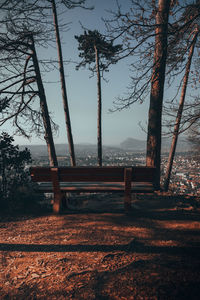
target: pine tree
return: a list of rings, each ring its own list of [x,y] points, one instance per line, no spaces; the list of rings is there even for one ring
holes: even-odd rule
[[[98,165],[102,167],[102,97],[101,80],[103,71],[108,70],[109,65],[116,63],[116,57],[119,52],[122,48],[120,44],[114,46],[112,41],[107,41],[106,39],[99,31],[95,30],[93,31],[89,30],[84,32],[84,34],[75,37],[79,43],[78,49],[80,52],[79,56],[83,59],[77,67],[78,70],[80,67],[84,67],[87,65],[91,66],[89,68],[92,72],[96,71],[97,79],[97,88],[98,106],[97,129],[97,138],[98,160]]]

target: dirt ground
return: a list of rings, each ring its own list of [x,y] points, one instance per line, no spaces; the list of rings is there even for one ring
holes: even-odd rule
[[[58,216],[48,213],[20,216],[1,216],[0,223],[0,299],[89,299],[121,299],[171,299],[200,299],[200,200],[193,198],[162,196],[153,197],[144,196],[134,202],[135,206],[130,214],[126,215],[123,210],[123,197],[112,195],[101,196],[93,195],[70,200],[71,209]]]

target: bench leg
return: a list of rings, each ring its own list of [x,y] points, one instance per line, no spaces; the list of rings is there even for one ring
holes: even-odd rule
[[[125,193],[124,200],[124,210],[127,212],[131,210],[131,193],[127,194],[129,193]]]
[[[52,167],[51,170],[51,177],[53,186],[54,198],[53,208],[53,212],[57,214],[60,213],[62,206],[62,200],[63,196],[61,191],[60,189],[59,176],[59,172],[58,167]]]
[[[60,193],[54,195],[53,211],[53,212],[57,214],[61,212],[62,204],[62,194]]]
[[[62,195],[62,207],[63,209],[67,209],[68,207],[68,199],[67,194],[63,192]]]
[[[124,190],[125,194],[124,199],[124,206],[125,212],[129,212],[131,209],[131,186],[132,172],[132,168],[125,168],[124,173],[124,174],[125,192]]]

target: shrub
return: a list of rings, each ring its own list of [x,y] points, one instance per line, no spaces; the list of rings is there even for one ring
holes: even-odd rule
[[[35,206],[41,199],[41,196],[40,196],[34,192],[33,183],[32,185],[29,173],[28,166],[31,162],[31,156],[30,152],[27,148],[20,151],[18,146],[13,145],[14,138],[3,132],[0,136],[0,203],[1,209],[17,210],[21,210],[26,209],[31,206]]]

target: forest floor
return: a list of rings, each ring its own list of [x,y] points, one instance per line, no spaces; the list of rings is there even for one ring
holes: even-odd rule
[[[36,214],[8,216],[2,215],[0,219],[0,299],[27,299],[94,299],[98,300],[115,299],[123,300],[128,299],[170,299],[200,299],[200,199],[191,197],[159,195],[155,196],[140,196],[140,199],[134,201],[135,207],[131,213],[126,215],[123,210],[123,196],[106,194],[104,195],[73,196],[70,202],[71,210],[64,212],[60,215],[54,215],[50,212]]]

